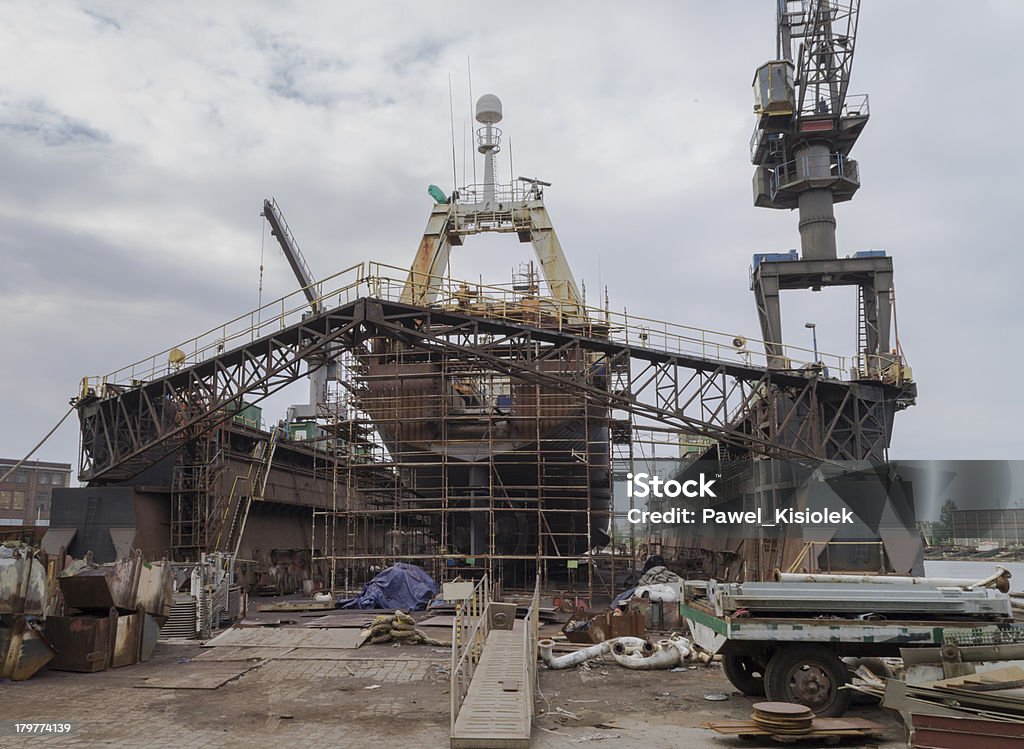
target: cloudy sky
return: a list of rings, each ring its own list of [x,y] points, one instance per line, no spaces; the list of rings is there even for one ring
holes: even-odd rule
[[[105,373],[190,337],[257,306],[261,249],[265,252],[264,301],[294,290],[294,279],[258,217],[264,196],[277,196],[315,274],[322,277],[365,259],[409,265],[431,205],[426,186],[452,187],[449,73],[454,83],[459,180],[469,105],[466,69],[470,57],[474,96],[491,91],[502,97],[517,172],[553,182],[546,199],[570,262],[591,291],[608,284],[615,309],[759,338],[747,276],[751,253],[797,247],[796,215],[752,207],[748,142],[753,123],[750,83],[755,67],[774,56],[774,3],[770,0],[723,2],[555,3],[83,3],[4,0],[0,42],[0,323],[4,345],[0,371],[0,456],[20,457],[62,416],[81,376]],[[840,255],[867,248],[886,248],[895,258],[899,335],[920,387],[919,405],[897,419],[894,458],[1022,458],[1021,405],[1014,392],[1024,361],[1019,345],[1024,271],[1020,237],[1024,64],[1019,51],[1024,3],[864,0],[851,92],[870,93],[872,120],[856,148],[864,186],[854,201],[838,207]],[[786,341],[809,346],[804,321],[817,322],[820,349],[848,355],[854,350],[854,291],[838,289],[783,297]],[[505,282],[530,246],[486,241],[466,244],[453,258],[452,275]],[[77,426],[73,416],[36,457],[76,462]]]

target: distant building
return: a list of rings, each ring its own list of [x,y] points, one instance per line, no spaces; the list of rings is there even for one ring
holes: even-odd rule
[[[13,527],[44,527],[49,525],[52,489],[70,486],[71,464],[39,461],[27,461],[4,481],[0,483],[0,530],[9,530]],[[12,467],[16,466],[19,460],[0,458],[0,478],[4,477]]]
[[[956,510],[952,512],[952,524],[951,535],[953,544],[969,546],[995,542],[1001,546],[1012,546],[1024,544],[1024,509]]]

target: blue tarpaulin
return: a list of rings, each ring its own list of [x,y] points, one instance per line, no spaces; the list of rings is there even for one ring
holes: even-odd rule
[[[357,597],[339,601],[339,609],[400,609],[408,611],[425,609],[428,603],[438,591],[437,585],[427,572],[418,566],[401,563],[396,564],[380,573],[364,586],[362,593]]]
[[[629,600],[631,599],[636,589],[635,587],[625,591],[615,598],[610,605],[609,608],[613,610],[618,607],[625,607]]]

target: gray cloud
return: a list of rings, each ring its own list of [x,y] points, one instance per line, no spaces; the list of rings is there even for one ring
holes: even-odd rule
[[[54,146],[100,144],[109,142],[109,136],[83,121],[65,114],[50,107],[41,98],[21,101],[5,101],[0,104],[0,131],[16,137],[21,136],[39,141],[47,146]]]
[[[0,324],[6,349],[0,363],[0,455],[20,455],[57,420],[82,375],[104,373],[197,334],[256,305],[262,247],[264,301],[294,290],[291,274],[258,217],[263,196],[277,195],[315,273],[323,277],[368,258],[402,267],[410,262],[429,210],[428,183],[452,188],[447,75],[453,74],[458,182],[472,173],[466,57],[472,58],[473,93],[496,92],[505,103],[505,144],[499,168],[549,180],[548,204],[570,261],[594,302],[608,284],[615,309],[756,338],[757,324],[746,276],[752,253],[797,247],[796,216],[752,207],[747,143],[753,123],[749,85],[755,67],[774,54],[774,3],[592,3],[587,5],[522,3],[502,14],[468,3],[434,7],[397,4],[284,8],[268,1],[197,6],[64,2],[44,11],[27,0],[9,3],[0,33],[0,63],[6,71],[0,101]],[[1019,96],[1024,76],[1015,48],[1024,10],[1018,3],[974,3],[969,26],[955,2],[865,2],[851,90],[871,94],[872,120],[856,149],[865,185],[853,202],[837,207],[841,253],[881,247],[895,255],[899,334],[921,387],[920,403],[897,420],[892,454],[906,458],[1020,458],[1019,407],[999,390],[1024,364],[1017,340],[1021,322],[1017,179],[1023,159],[1009,134],[1024,114]],[[849,355],[854,347],[853,296],[836,290],[787,296],[782,303],[787,341],[808,346],[804,321],[815,320],[822,349]],[[529,247],[485,238],[455,251],[452,274],[504,281]],[[40,454],[43,459],[74,460],[77,437],[66,425]]]

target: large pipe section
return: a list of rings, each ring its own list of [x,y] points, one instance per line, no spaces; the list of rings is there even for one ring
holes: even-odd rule
[[[656,645],[644,639],[633,637],[622,637],[606,641],[560,656],[554,656],[553,651],[555,641],[547,638],[540,640],[537,645],[541,659],[549,669],[558,670],[578,665],[588,660],[610,652],[618,664],[630,669],[643,670],[661,670],[673,668],[691,657],[692,652],[689,640],[679,636],[669,639],[659,640]]]
[[[660,639],[650,655],[619,653],[614,647],[611,654],[618,664],[624,667],[636,670],[664,670],[676,667],[690,655],[689,641],[684,638]]]
[[[617,655],[645,657],[655,652],[656,648],[653,644],[642,638],[625,636],[606,641],[560,656],[556,656],[552,653],[556,642],[548,638],[542,639],[538,642],[540,657],[547,667],[554,670],[558,670],[577,665],[585,661],[612,651]]]
[[[556,641],[546,638],[538,641],[538,648],[542,660],[549,669],[558,670],[577,665],[587,660],[609,652],[613,641],[606,641],[560,656],[554,656],[553,651]]]
[[[996,572],[990,576],[982,579],[958,578],[919,577],[884,575],[856,575],[825,573],[784,573],[776,570],[773,576],[777,582],[788,583],[836,583],[873,584],[910,584],[934,587],[969,588],[992,587],[1006,594],[1009,590],[1010,571],[1000,566],[996,566]]]

